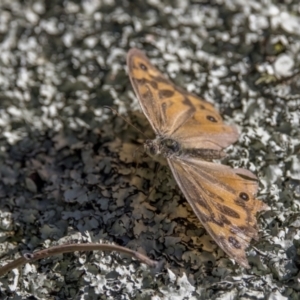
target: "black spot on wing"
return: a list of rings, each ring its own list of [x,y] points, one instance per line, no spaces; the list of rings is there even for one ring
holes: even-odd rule
[[[215,123],[217,123],[217,121],[213,116],[207,115],[206,118],[208,121]]]
[[[198,204],[205,209],[208,210],[209,208],[206,202],[201,199],[198,198],[197,200],[197,204]]]
[[[152,93],[148,88],[146,92],[142,94],[142,98],[145,99],[153,101],[153,94]]]
[[[242,191],[239,195],[240,198],[245,201],[249,201],[250,199],[249,195],[247,193],[243,192]]]
[[[232,209],[224,205],[217,205],[218,210],[223,214],[224,214],[228,216],[236,219],[240,219],[240,215],[235,211]]]
[[[215,214],[212,213],[210,219],[209,217],[208,222],[211,222],[218,225],[220,227],[224,227],[225,223],[227,224],[227,222],[230,222],[227,218],[222,216],[218,216],[218,218],[216,218]]]
[[[246,208],[246,201],[247,203],[250,199],[250,198],[249,194],[242,192],[238,195],[240,196],[234,201],[237,205],[241,207]]]
[[[146,65],[142,63],[139,64],[140,69],[144,70],[142,71],[147,71],[148,69]]]
[[[228,218],[223,215],[221,215],[220,218],[223,224],[229,225],[233,224],[229,221],[231,220],[226,219]]]
[[[188,97],[184,97],[183,101],[182,102],[183,104],[192,108],[193,108],[193,111],[195,111],[195,110],[191,102]]]
[[[228,241],[233,247],[237,249],[241,249],[241,245],[237,239],[235,237],[231,236],[228,238]]]
[[[174,91],[167,89],[163,90],[159,90],[159,98],[161,99],[170,98],[174,95]]]
[[[156,82],[152,80],[150,81],[148,81],[151,86],[155,89],[159,88],[158,87],[158,86],[157,82]]]
[[[143,85],[148,81],[144,78],[142,78],[140,79],[134,78],[134,81],[139,85]]]

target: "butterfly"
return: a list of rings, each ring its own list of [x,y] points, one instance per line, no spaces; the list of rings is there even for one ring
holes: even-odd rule
[[[224,252],[244,268],[250,268],[245,251],[252,239],[258,240],[257,222],[255,214],[260,211],[268,209],[267,205],[255,198],[258,188],[257,177],[251,172],[243,168],[232,169],[231,167],[213,162],[213,160],[227,156],[222,150],[237,141],[239,135],[235,126],[225,124],[213,105],[198,97],[176,86],[159,71],[140,50],[133,48],[128,52],[127,59],[128,72],[134,90],[136,94],[143,112],[151,125],[156,135],[155,140],[146,140],[144,146],[147,153],[151,156],[161,155],[166,159],[174,177],[182,192],[205,229]]]

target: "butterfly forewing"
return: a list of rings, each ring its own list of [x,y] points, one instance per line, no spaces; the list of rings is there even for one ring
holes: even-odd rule
[[[221,149],[226,147],[236,141],[238,137],[238,133],[235,127],[227,125],[223,122],[221,117],[210,103],[206,102],[202,99],[177,87],[159,72],[142,52],[136,49],[131,49],[128,54],[127,61],[131,81],[135,91],[138,96],[143,111],[156,133],[161,136],[171,137],[179,142],[187,148],[196,148]]]
[[[237,261],[243,267],[249,267],[246,257],[245,251],[252,238],[257,239],[257,234],[255,213],[268,207],[254,197],[258,187],[255,175],[244,169],[233,169],[229,167],[211,162],[214,158],[223,158],[222,149],[235,142],[238,138],[238,133],[235,126],[226,125],[213,106],[202,99],[175,86],[154,67],[143,53],[136,49],[131,49],[128,54],[127,61],[131,82],[145,114],[157,135],[155,140],[146,142],[144,146],[154,154],[162,154],[167,160],[177,183],[199,219],[215,241],[229,256]]]

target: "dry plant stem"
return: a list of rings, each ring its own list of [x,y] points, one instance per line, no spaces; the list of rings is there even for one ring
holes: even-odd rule
[[[127,254],[139,260],[144,263],[150,267],[156,267],[159,263],[150,259],[146,256],[142,254],[124,247],[115,245],[103,244],[89,243],[91,244],[68,244],[56,246],[46,249],[38,251],[34,253],[29,253],[7,264],[0,268],[0,276],[2,276],[13,269],[21,266],[29,262],[33,262],[40,259],[49,257],[55,255],[64,253],[68,253],[78,251],[93,251],[97,250],[104,251],[116,251]]]

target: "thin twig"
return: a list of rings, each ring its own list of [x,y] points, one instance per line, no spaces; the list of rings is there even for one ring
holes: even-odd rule
[[[88,243],[90,244],[66,244],[52,247],[32,253],[28,253],[17,259],[1,267],[0,268],[0,276],[4,275],[8,272],[15,268],[17,268],[29,262],[32,262],[55,255],[64,253],[68,253],[78,251],[93,251],[97,250],[104,251],[116,251],[120,252],[125,253],[139,260],[147,265],[152,268],[156,267],[160,264],[156,261],[154,261],[142,254],[124,247],[116,245],[104,244]]]

